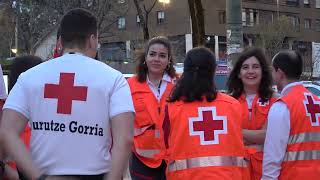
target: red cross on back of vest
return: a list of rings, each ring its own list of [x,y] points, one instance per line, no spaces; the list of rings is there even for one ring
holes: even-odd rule
[[[306,114],[310,119],[311,125],[314,126],[319,126],[320,107],[320,102],[315,100],[311,94],[312,93],[305,93],[305,99],[304,104],[306,112]]]
[[[219,144],[219,134],[227,134],[227,117],[225,116],[217,116],[216,107],[199,107],[198,109],[198,113],[199,117],[195,117],[189,118],[189,127],[190,135],[193,136],[197,135],[200,136],[200,144],[203,145],[215,144]]]
[[[75,77],[75,73],[60,73],[59,84],[45,84],[44,91],[44,98],[57,99],[57,113],[60,114],[71,114],[72,110],[72,101],[86,101],[87,99],[87,91],[88,87],[86,86],[75,86],[74,83]]]

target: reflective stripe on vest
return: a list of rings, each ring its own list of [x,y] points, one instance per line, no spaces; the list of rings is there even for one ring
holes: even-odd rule
[[[149,127],[150,126],[145,126],[147,127],[139,128],[134,128],[134,136],[138,136],[144,133]]]
[[[247,145],[246,147],[250,148],[254,148],[255,149],[259,152],[263,151],[263,145],[253,144],[255,145]]]
[[[160,138],[160,130],[155,130],[155,138]]]
[[[316,151],[294,151],[286,152],[284,159],[284,161],[289,161],[306,160],[320,160],[320,151],[314,150]]]
[[[289,136],[288,144],[293,144],[307,142],[320,141],[320,133],[316,132],[310,132],[308,133],[301,133]]]
[[[160,153],[160,150],[150,149],[137,149],[139,148],[135,149],[135,150],[137,153],[138,154],[141,156],[148,158],[153,158],[156,154]]]
[[[138,136],[144,133],[150,126],[145,126],[147,127],[139,128],[134,128],[134,136]],[[160,131],[158,130],[154,130],[155,132],[155,138],[160,138]]]
[[[234,166],[245,167],[247,166],[245,161],[243,157],[222,156],[221,156],[211,156],[207,157],[203,157],[193,158],[182,160],[176,160],[170,163],[169,166],[169,172],[173,172],[175,171],[188,169],[193,168],[201,167],[220,166]]]

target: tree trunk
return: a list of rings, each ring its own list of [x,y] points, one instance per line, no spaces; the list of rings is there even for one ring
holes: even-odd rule
[[[198,23],[199,38],[198,43],[199,41],[199,45],[205,45],[205,28],[204,15],[204,11],[201,0],[195,0],[196,11],[197,13],[196,15]]]
[[[144,36],[144,40],[149,40],[150,36],[149,33],[148,24],[146,23],[144,23],[143,30]],[[149,17],[149,13],[146,13],[145,19],[147,20],[144,22],[148,22]]]
[[[192,24],[192,31],[193,47],[201,46],[205,45],[205,35],[204,16],[204,11],[203,9],[201,0],[188,0],[188,2],[190,13]]]

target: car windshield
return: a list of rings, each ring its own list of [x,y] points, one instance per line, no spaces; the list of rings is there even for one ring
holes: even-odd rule
[[[307,87],[307,89],[317,96],[320,97],[320,90],[317,89],[313,87]]]

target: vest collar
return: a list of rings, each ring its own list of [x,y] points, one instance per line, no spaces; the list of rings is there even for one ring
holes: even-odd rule
[[[281,96],[283,96],[289,93],[294,86],[302,85],[302,83],[300,82],[293,82],[288,84],[283,88],[283,90],[281,92]]]

